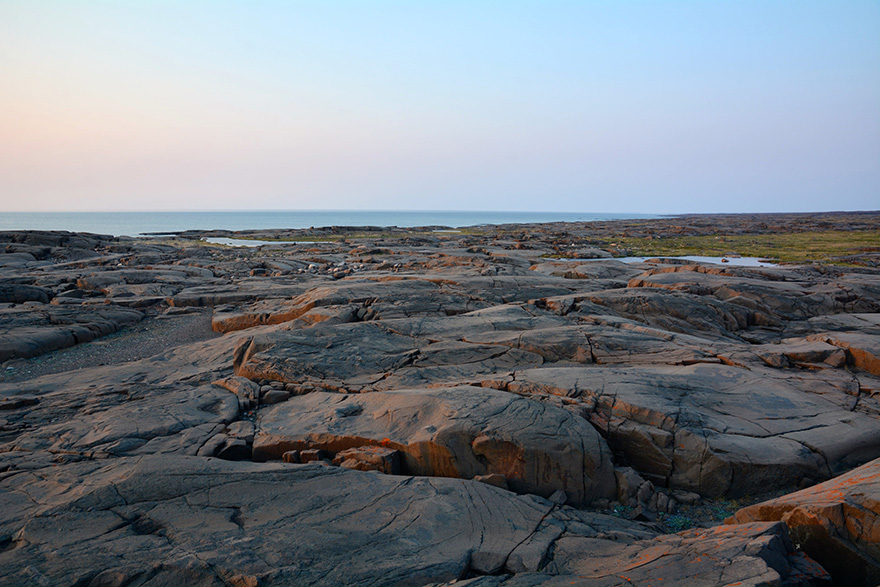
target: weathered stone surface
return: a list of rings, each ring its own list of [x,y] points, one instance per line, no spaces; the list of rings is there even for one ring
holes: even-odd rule
[[[551,560],[538,572],[526,572],[447,583],[443,586],[462,585],[469,587],[559,587],[571,585],[587,587],[609,587],[665,585],[708,587],[723,585],[789,585],[798,586],[831,585],[830,578],[820,566],[802,554],[792,552],[791,543],[783,524],[751,524],[743,527],[723,526],[706,530],[693,530],[647,540],[607,540],[604,536],[574,535],[564,534],[555,542]],[[556,558],[566,562],[557,565]]]
[[[880,333],[874,334],[859,332],[836,332],[832,333],[812,335],[809,339],[822,341],[845,350],[848,362],[874,375],[880,375]]]
[[[22,455],[44,452],[85,457],[131,454],[176,453],[194,455],[213,436],[222,431],[224,425],[238,418],[239,402],[237,397],[223,388],[208,383],[216,378],[216,369],[227,365],[235,340],[216,339],[184,347],[148,359],[111,367],[101,367],[44,376],[33,382],[21,384],[0,383],[0,397],[17,398],[25,391],[39,402],[4,411],[5,425],[0,428],[0,462],[19,462]]]
[[[553,507],[552,503],[531,497],[519,497],[484,484],[461,480],[369,475],[316,465],[257,464],[167,456],[163,457],[122,457],[109,462],[76,463],[53,468],[51,476],[35,470],[0,479],[0,497],[7,506],[0,517],[0,532],[10,540],[0,556],[7,580],[27,583],[36,577],[51,583],[108,580],[146,580],[205,585],[239,584],[378,585],[439,583],[474,573],[518,572],[511,585],[539,585],[586,575],[605,581],[627,577],[712,586],[736,581],[789,579],[791,585],[806,585],[823,573],[813,566],[811,576],[796,578],[807,567],[797,555],[792,556],[783,524],[752,524],[657,537],[651,530],[614,518]],[[365,508],[359,494],[365,495],[372,507]],[[54,544],[51,554],[38,545]]]
[[[508,489],[507,478],[503,475],[495,473],[491,473],[486,475],[477,475],[473,477],[473,480],[488,484],[499,488]]]
[[[245,377],[231,376],[214,381],[213,384],[220,386],[237,395],[243,412],[254,408],[260,404],[260,386]]]
[[[820,368],[824,367],[837,368],[842,367],[846,362],[846,354],[838,347],[825,342],[793,339],[787,339],[777,344],[767,345],[754,345],[748,350],[756,355],[769,366],[781,368],[795,366]]]
[[[31,253],[26,251],[16,252],[5,252],[0,251],[0,268],[25,268],[32,264],[35,264],[37,258]]]
[[[659,288],[676,291],[685,291],[712,297],[749,308],[756,308],[764,314],[792,319],[837,313],[842,311],[869,312],[880,311],[877,300],[877,283],[851,282],[845,286],[821,281],[806,289],[798,282],[804,276],[781,270],[752,271],[709,268],[697,265],[685,265],[653,269],[630,281],[628,286],[632,288]]]
[[[378,471],[382,473],[396,475],[401,473],[401,456],[400,451],[382,446],[372,446],[368,445],[339,451],[333,459],[333,464],[345,468],[364,471]]]
[[[597,289],[608,289],[625,287],[630,279],[642,273],[644,269],[614,260],[585,263],[577,261],[558,261],[544,262],[533,265],[530,269],[537,273],[569,279],[589,280],[590,283],[598,285]]]
[[[662,485],[714,496],[751,494],[796,485],[801,478],[823,479],[880,455],[880,420],[835,401],[852,397],[831,382],[819,382],[818,392],[801,390],[802,383],[772,369],[755,367],[749,370],[718,364],[699,364],[687,366],[621,367],[549,367],[519,371],[514,380],[491,383],[517,393],[557,395],[577,399],[591,422],[603,432],[616,455],[647,478]]]
[[[73,308],[39,304],[41,305],[17,306],[0,309],[0,362],[15,358],[28,358],[89,341],[118,331],[143,319],[144,313],[133,309],[110,306],[93,306]]]
[[[193,285],[168,298],[168,304],[176,307],[199,306],[218,306],[224,304],[235,304],[245,302],[251,302],[271,298],[284,298],[297,295],[303,291],[303,286],[296,284],[277,284],[261,280],[243,281],[234,286],[200,285]]]
[[[129,581],[150,579],[179,584],[289,584],[332,585],[357,583],[367,585],[410,584],[419,585],[458,578],[470,567],[490,572],[499,560],[502,567],[511,552],[536,529],[552,507],[548,502],[515,495],[471,481],[367,475],[333,467],[223,462],[195,457],[159,457],[119,458],[110,463],[79,463],[52,469],[51,475],[30,471],[0,480],[0,498],[3,502],[0,533],[13,541],[0,555],[6,581],[26,583],[39,579],[53,584],[87,582],[102,574],[124,576]],[[52,553],[43,549],[41,544],[53,544]]]
[[[482,375],[560,362],[573,363],[687,364],[705,361],[721,362],[706,349],[710,341],[684,335],[673,335],[653,329],[622,326],[621,319],[592,317],[575,326],[558,317],[546,315],[535,309],[507,305],[448,318],[408,318],[345,324],[319,324],[305,331],[279,331],[255,337],[236,364],[236,374],[250,378],[308,384],[333,390],[393,389],[403,387],[472,381]]]
[[[634,264],[602,259],[593,239],[779,231],[834,226],[836,215],[788,217],[675,218],[652,221],[473,228],[461,233],[358,227],[361,237],[342,227],[251,232],[257,238],[331,237],[332,242],[285,244],[243,249],[214,247],[188,239],[236,234],[205,231],[157,241],[50,232],[0,231],[0,279],[12,296],[0,306],[0,435],[0,563],[10,582],[104,584],[426,584],[462,579],[491,584],[725,584],[821,584],[823,575],[787,543],[782,524],[658,534],[680,503],[702,512],[707,498],[799,489],[880,456],[880,379],[875,365],[880,337],[880,274],[877,269],[823,266],[744,268],[657,258]],[[871,568],[866,516],[860,509],[840,523],[823,508],[849,568]],[[625,508],[612,518],[559,505],[591,502],[598,508]],[[874,216],[847,215],[847,222],[865,229],[880,225]],[[251,463],[267,446],[277,463]],[[846,261],[872,262],[871,254],[852,254]],[[622,518],[655,519],[657,524],[638,524]]]
[[[92,455],[96,452],[123,454],[143,449],[150,441],[173,436],[190,430],[201,424],[229,422],[238,415],[238,405],[235,397],[215,387],[205,386],[194,388],[153,388],[147,393],[133,389],[128,392],[126,401],[110,406],[87,400],[79,412],[89,418],[72,418],[20,434],[5,450],[45,451],[55,453],[65,452]],[[44,396],[39,406],[40,411],[51,412],[55,397]],[[32,421],[37,416],[32,409],[26,418]],[[154,445],[146,449],[159,451]],[[83,399],[86,394],[78,393],[79,399]],[[166,404],[173,400],[173,409]]]
[[[586,299],[590,302],[602,306],[623,317],[637,320],[667,331],[689,334],[698,334],[715,338],[729,339],[737,337],[736,332],[759,322],[749,311],[739,306],[689,292],[663,290],[632,286],[625,289],[617,289],[595,292]],[[776,323],[768,320],[772,324]]]
[[[403,471],[409,474],[467,478],[494,473],[506,476],[508,487],[516,491],[548,496],[560,488],[567,493],[572,503],[584,504],[600,498],[613,496],[615,483],[607,445],[590,425],[566,411],[495,390],[463,386],[422,390],[405,390],[350,395],[326,393],[314,393],[293,398],[284,404],[261,411],[254,443],[255,460],[277,459],[290,450],[320,449],[335,453],[365,445],[384,446],[401,451]]]
[[[14,303],[18,304],[30,301],[35,301],[43,303],[48,303],[52,296],[50,291],[44,288],[29,285],[17,284],[0,284],[0,303]]]
[[[344,307],[346,312],[340,321],[347,322],[358,320],[382,320],[418,316],[447,316],[461,314],[489,307],[494,304],[525,300],[543,295],[554,295],[571,291],[563,285],[554,286],[526,278],[510,278],[488,282],[473,279],[439,280],[409,278],[393,280],[360,280],[314,288],[291,300],[277,300],[258,302],[239,312],[219,314],[215,317],[214,328],[220,332],[228,332],[265,324],[276,324],[305,318],[312,324],[336,315],[316,312],[319,307]]]
[[[380,321],[326,326],[320,324],[306,331],[278,332],[254,338],[250,346],[242,352],[242,361],[236,364],[236,374],[253,379],[264,379],[294,383],[303,383],[334,390],[390,389],[420,385],[463,381],[480,374],[510,370],[519,365],[538,365],[543,362],[540,356],[516,349],[454,341],[433,342],[427,338],[418,339],[396,332]]]
[[[835,576],[836,584],[873,586],[880,582],[880,460],[875,460],[838,477],[806,489],[739,510],[728,522],[780,521],[787,523],[795,543]]]

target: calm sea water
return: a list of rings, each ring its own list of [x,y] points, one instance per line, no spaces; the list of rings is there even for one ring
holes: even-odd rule
[[[167,233],[188,230],[206,230],[291,229],[330,226],[396,226],[400,227],[429,226],[463,227],[484,224],[526,223],[565,221],[592,221],[659,217],[655,215],[534,212],[444,211],[289,211],[229,211],[181,212],[0,212],[0,230],[61,230],[105,234],[135,236],[147,233]]]

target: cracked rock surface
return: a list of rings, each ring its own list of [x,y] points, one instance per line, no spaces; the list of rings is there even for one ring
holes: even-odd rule
[[[877,580],[879,499],[875,479],[880,447],[880,271],[871,267],[813,266],[737,267],[658,259],[626,264],[591,244],[592,237],[644,231],[703,234],[713,226],[739,234],[769,226],[758,216],[645,221],[489,227],[458,232],[360,227],[232,234],[210,231],[160,239],[33,231],[0,232],[0,585],[158,586],[163,585],[461,585],[514,587],[569,585],[796,585],[871,584]],[[244,236],[300,242],[249,248],[217,247],[194,239],[203,236]],[[727,503],[745,504],[768,501],[712,518],[688,513]],[[813,221],[801,216],[773,220],[773,230],[798,230]]]

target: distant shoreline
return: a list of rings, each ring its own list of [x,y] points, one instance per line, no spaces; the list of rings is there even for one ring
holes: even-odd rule
[[[874,267],[880,266],[880,212],[843,212],[685,215],[656,217],[593,218],[576,221],[527,221],[476,225],[472,226],[434,223],[408,227],[396,225],[317,224],[304,228],[212,229],[185,229],[131,237],[125,236],[109,237],[123,241],[134,238],[189,247],[207,239],[245,239],[253,242],[253,247],[276,247],[307,246],[361,240],[370,242],[391,241],[416,246],[474,237],[526,243],[534,237],[549,238],[555,248],[544,257],[557,260],[583,258],[579,251],[598,249],[613,258],[640,257],[649,258],[704,257],[730,258],[739,257],[784,264],[827,263]],[[111,231],[65,230],[106,237]],[[0,232],[26,232],[30,229],[0,229]]]
[[[119,236],[166,235],[195,230],[219,230],[232,231],[255,230],[302,229],[314,227],[347,226],[399,227],[406,228],[432,226],[444,228],[487,225],[558,222],[586,222],[631,219],[662,218],[658,215],[554,212],[456,211],[329,211],[303,210],[299,211],[216,211],[194,212],[13,212],[0,215],[0,230],[62,230]]]
[[[214,236],[227,236],[232,234],[311,230],[349,229],[366,230],[393,229],[417,229],[432,230],[563,223],[600,223],[620,221],[669,221],[675,219],[733,220],[737,223],[763,218],[768,221],[781,219],[791,221],[822,218],[835,225],[844,219],[872,217],[880,212],[866,211],[682,214],[632,214],[549,212],[437,211],[317,211],[313,210],[287,211],[124,212],[8,212],[0,215],[0,230],[54,230],[123,236],[168,236],[186,233]]]

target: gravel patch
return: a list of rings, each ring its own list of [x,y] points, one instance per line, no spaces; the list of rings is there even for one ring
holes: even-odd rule
[[[12,383],[30,380],[45,375],[99,366],[119,364],[144,359],[181,345],[202,341],[221,336],[211,330],[211,312],[149,317],[137,324],[118,332],[88,343],[78,345],[29,359],[7,361],[0,369],[0,383]]]

